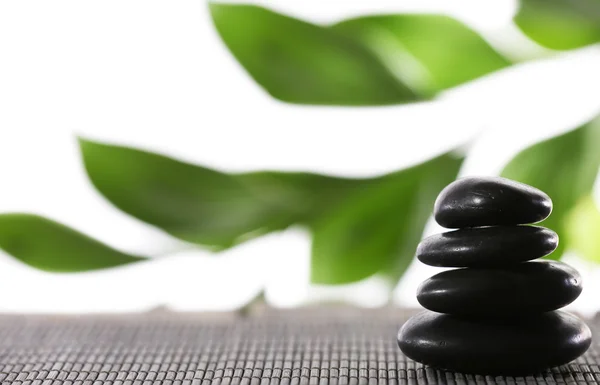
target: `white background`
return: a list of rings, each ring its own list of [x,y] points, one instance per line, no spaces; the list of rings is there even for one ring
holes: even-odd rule
[[[518,151],[534,142],[575,127],[600,111],[600,49],[593,47],[515,66],[444,94],[435,102],[403,106],[357,109],[287,105],[272,99],[252,81],[224,47],[212,25],[204,0],[156,0],[50,1],[11,0],[0,2],[0,212],[24,211],[42,214],[65,223],[121,250],[157,256],[153,261],[117,269],[74,275],[49,274],[33,270],[0,252],[0,311],[51,312],[137,311],[163,305],[182,310],[223,310],[242,305],[265,287],[268,301],[277,306],[292,306],[316,300],[345,299],[364,306],[377,306],[386,302],[386,286],[376,277],[351,286],[328,288],[308,285],[310,238],[299,228],[257,239],[219,255],[187,250],[187,246],[113,208],[92,188],[82,169],[75,135],[151,150],[225,171],[269,169],[314,171],[343,176],[372,176],[406,167],[462,144],[470,153],[461,175],[494,175]],[[326,23],[365,13],[412,11],[449,13],[471,25],[504,52],[510,47],[513,57],[550,53],[526,41],[509,22],[517,6],[513,1],[395,1],[391,0],[329,1],[280,0],[259,2],[280,11],[316,22]],[[600,308],[600,300],[594,295],[600,288],[598,269],[572,255],[566,259],[583,272],[585,291],[572,307],[588,314]],[[420,281],[437,271],[415,263],[394,293],[395,303],[415,306],[415,290]],[[427,234],[442,230],[430,223]]]

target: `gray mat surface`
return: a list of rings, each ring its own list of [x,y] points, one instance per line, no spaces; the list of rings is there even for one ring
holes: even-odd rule
[[[184,314],[164,312],[121,316],[0,316],[0,383],[5,384],[218,384],[262,385],[389,384],[519,384],[600,383],[600,359],[597,339],[585,356],[568,365],[529,377],[496,377],[445,372],[425,367],[405,358],[396,346],[395,337],[398,328],[411,312],[396,310],[361,310],[346,308],[284,310],[264,310],[245,315],[235,313],[217,314]],[[600,320],[589,321],[595,334]]]

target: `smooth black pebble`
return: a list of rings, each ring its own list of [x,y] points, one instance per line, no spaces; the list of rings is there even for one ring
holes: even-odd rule
[[[568,363],[584,353],[591,345],[591,333],[589,328],[575,316],[559,311],[545,313],[522,319],[485,321],[467,320],[450,315],[438,314],[426,311],[418,314],[410,319],[403,325],[398,334],[398,344],[403,353],[410,358],[423,364],[449,370],[469,373],[518,375],[519,374],[532,374],[548,368]]]
[[[450,270],[437,274],[423,282],[418,288],[417,299],[422,306],[435,312],[476,317],[505,317],[517,313],[523,315],[551,311],[562,307],[572,302],[582,293],[582,279],[577,271],[564,263],[552,261],[532,261],[505,267],[491,268],[470,268]]]
[[[552,202],[547,194],[531,186],[500,177],[470,177],[456,180],[445,188],[437,198],[434,208],[434,216],[437,223],[446,228],[458,228],[503,225],[529,224],[541,221],[550,215],[552,208]]]
[[[543,257],[555,250],[558,245],[558,235],[553,231],[542,227],[532,226],[499,226],[497,227],[467,228],[434,235],[423,240],[418,246],[416,255],[419,260],[427,265],[445,267],[486,267],[499,266],[523,262]]]

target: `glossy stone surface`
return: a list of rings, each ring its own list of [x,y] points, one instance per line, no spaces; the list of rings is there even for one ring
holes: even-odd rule
[[[568,363],[583,354],[591,345],[591,331],[581,320],[567,313],[556,311],[525,318],[478,321],[462,319],[454,316],[427,312],[418,313],[403,325],[398,334],[398,344],[404,354],[414,360],[438,368],[468,373],[487,374],[503,374],[514,375],[535,373],[548,368]]]
[[[486,226],[527,224],[539,222],[549,216],[552,210],[552,202],[548,195],[541,191],[530,186],[504,178],[496,177],[472,177],[459,179],[448,185],[440,194],[435,202],[434,213],[435,220],[442,226],[448,228],[457,228]]]
[[[468,228],[437,234],[424,239],[417,248],[416,256],[422,262],[428,265],[446,267],[483,267],[498,266],[528,261],[542,257],[554,251],[558,245],[558,235],[550,229],[534,226],[497,226],[499,227]]]
[[[582,292],[582,279],[577,271],[564,263],[552,261],[533,261],[500,268],[471,268],[450,270],[437,274],[423,282],[418,288],[417,297],[420,304],[427,309],[441,313],[482,317],[503,317],[512,313],[527,314],[543,312],[558,309],[574,301]]]

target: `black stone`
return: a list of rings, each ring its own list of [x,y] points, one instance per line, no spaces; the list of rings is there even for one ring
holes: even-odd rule
[[[582,281],[578,272],[566,264],[553,261],[532,261],[506,267],[492,268],[470,268],[450,270],[437,274],[423,282],[418,288],[417,299],[422,306],[435,312],[476,317],[504,317],[513,313],[530,314],[558,309],[574,301],[582,292]]]
[[[468,228],[437,234],[424,239],[417,248],[416,256],[422,262],[428,265],[446,267],[488,267],[505,265],[528,261],[542,257],[554,251],[558,245],[558,237],[556,233],[548,229],[534,226],[499,226],[497,227]]]
[[[434,213],[435,220],[442,226],[448,228],[457,228],[486,226],[527,224],[539,222],[549,216],[552,210],[552,202],[548,195],[537,189],[527,185],[507,179],[498,177],[472,177],[459,179],[447,186],[440,194],[435,202]]]
[[[439,368],[467,373],[486,374],[506,374],[510,375],[533,374],[548,368],[568,363],[584,353],[589,348],[591,341],[591,332],[583,322],[574,316],[560,311],[544,313],[532,317],[486,321],[462,319],[454,316],[434,313],[426,311],[418,314],[410,319],[403,325],[398,334],[398,344],[403,353],[410,358],[421,363]]]

